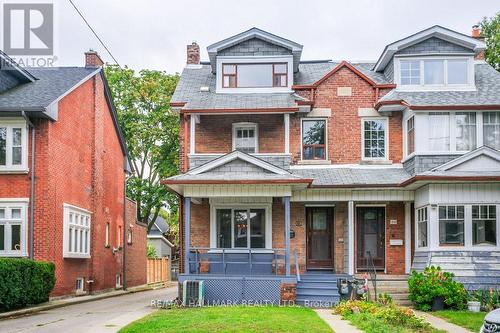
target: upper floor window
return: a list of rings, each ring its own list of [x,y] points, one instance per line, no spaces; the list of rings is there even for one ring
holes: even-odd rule
[[[240,63],[236,64],[222,64],[222,88],[258,88],[281,87],[288,87],[288,63],[254,63],[250,64],[246,63]]]
[[[488,146],[497,150],[500,150],[500,112],[483,112],[483,142],[485,146]]]
[[[326,126],[326,120],[311,120],[307,119],[302,121],[302,160],[326,160],[326,146],[325,142]]]
[[[450,147],[450,117],[449,113],[441,112],[436,112],[434,113],[429,113],[429,147],[431,151],[448,151]]]
[[[241,151],[247,153],[258,153],[258,129],[257,124],[251,123],[238,123],[233,125],[233,150]]]
[[[387,159],[387,119],[364,119],[363,122],[363,159]]]
[[[426,59],[400,59],[399,62],[399,84],[406,88],[429,87],[427,88],[439,87],[456,88],[469,86],[473,84],[469,72],[470,63],[472,64],[471,60],[467,58],[430,58]]]
[[[407,120],[406,137],[406,143],[407,155],[411,154],[414,152],[415,146],[415,138],[414,119],[414,115]]]
[[[472,112],[464,112],[460,113],[455,113],[455,139],[456,151],[468,151],[472,150],[476,148],[476,114]]]
[[[26,132],[26,122],[14,122],[6,121],[1,123],[0,124],[0,170],[16,170],[25,168],[26,164],[27,147]]]

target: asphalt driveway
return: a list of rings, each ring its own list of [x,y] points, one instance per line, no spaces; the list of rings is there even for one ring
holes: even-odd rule
[[[129,323],[142,317],[156,310],[150,306],[152,300],[173,300],[177,295],[177,287],[166,288],[134,293],[80,304],[76,304],[37,313],[28,316],[0,321],[0,332],[22,332],[73,333],[84,332],[88,333],[101,332],[116,332],[121,328]]]

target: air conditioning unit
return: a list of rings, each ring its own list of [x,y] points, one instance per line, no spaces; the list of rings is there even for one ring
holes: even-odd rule
[[[183,282],[183,306],[204,306],[204,281],[187,280]]]

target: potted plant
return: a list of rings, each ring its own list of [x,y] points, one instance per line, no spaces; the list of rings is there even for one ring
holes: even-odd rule
[[[469,294],[469,299],[467,303],[468,310],[471,312],[480,312],[480,308],[481,304],[479,295],[475,292],[473,292]]]

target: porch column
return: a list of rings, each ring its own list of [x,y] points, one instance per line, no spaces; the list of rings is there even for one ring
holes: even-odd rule
[[[284,197],[284,206],[285,236],[285,270],[286,276],[290,276],[290,197],[286,196],[288,197]]]
[[[289,118],[289,114],[284,114],[284,140],[285,150],[285,154],[289,154],[290,152],[289,131],[290,133]]]
[[[191,213],[190,215],[191,198],[189,197],[185,197],[184,200],[184,273],[189,275],[190,271],[189,266],[190,244],[190,219]]]
[[[405,274],[409,274],[411,270],[411,213],[412,215],[411,206],[411,202],[405,202]]]
[[[349,200],[348,205],[348,274],[350,275],[354,275],[354,241],[354,202]]]

